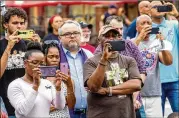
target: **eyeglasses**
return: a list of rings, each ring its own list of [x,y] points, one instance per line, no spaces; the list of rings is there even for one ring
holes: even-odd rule
[[[154,5],[156,6],[152,6],[151,8],[157,9],[158,5]]]
[[[25,60],[27,61],[34,66],[44,65],[44,61],[34,60]]]
[[[55,40],[48,40],[44,41],[44,44],[48,44],[47,45],[52,43],[57,44],[59,44],[59,41]]]
[[[116,38],[119,36],[119,35],[112,32],[110,32],[103,35],[105,38],[111,38],[109,37]]]
[[[70,33],[72,32],[68,32],[66,33],[61,35],[61,36],[65,36],[67,38],[71,38],[73,34],[74,37],[80,36],[80,32],[76,32]]]

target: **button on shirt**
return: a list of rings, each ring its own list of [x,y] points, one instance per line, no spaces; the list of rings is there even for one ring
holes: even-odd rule
[[[76,101],[75,108],[87,108],[87,92],[84,87],[83,76],[83,63],[81,54],[78,52],[77,54],[73,54],[69,51],[64,48],[63,49],[67,58],[68,64],[69,64],[70,72],[71,77],[74,82],[75,86],[75,93]],[[84,50],[88,58],[93,56],[93,54],[87,50],[83,49],[83,52]],[[80,48],[79,52],[81,50]]]

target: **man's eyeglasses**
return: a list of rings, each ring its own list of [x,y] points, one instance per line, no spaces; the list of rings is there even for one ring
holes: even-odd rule
[[[68,32],[66,33],[61,35],[61,36],[65,36],[67,38],[71,38],[73,34],[74,37],[80,36],[80,32],[76,32],[70,33],[72,32]]]
[[[103,35],[105,38],[111,38],[109,37],[116,38],[120,35],[110,32],[112,33],[107,33]]]
[[[157,9],[158,5],[154,5],[156,6],[152,6],[151,8]]]

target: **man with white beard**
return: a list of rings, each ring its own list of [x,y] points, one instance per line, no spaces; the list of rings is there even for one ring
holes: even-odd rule
[[[82,31],[79,23],[75,21],[69,20],[67,21],[64,22],[64,23],[58,31],[60,38],[61,44],[59,45],[60,49],[60,70],[66,74],[70,74],[71,77],[74,82],[75,87],[74,90],[76,99],[76,103],[74,109],[69,109],[71,118],[86,118],[87,98],[87,92],[84,87],[83,80],[83,65],[86,60],[87,59],[93,56],[93,54],[89,51],[85,49],[80,48],[80,43],[82,36]],[[66,94],[70,94],[72,93],[68,93]]]
[[[81,42],[80,47],[88,50],[93,53],[94,53],[95,49],[96,48],[91,45],[89,44],[88,43],[90,39],[91,34],[91,30],[89,29],[92,29],[92,25],[90,24],[88,24],[84,22],[80,22],[81,30],[82,28],[83,35],[81,39]]]

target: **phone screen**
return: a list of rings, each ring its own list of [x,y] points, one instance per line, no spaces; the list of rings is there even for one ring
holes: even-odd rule
[[[60,66],[60,71],[63,72],[63,73],[68,75],[69,73],[68,63],[61,63]]]
[[[108,50],[111,51],[121,51],[125,50],[125,41],[115,40],[113,41],[108,41],[108,44],[109,42],[112,47],[112,48]]]
[[[55,77],[56,75],[57,66],[42,66],[41,65],[40,70],[42,74],[42,77]]]

